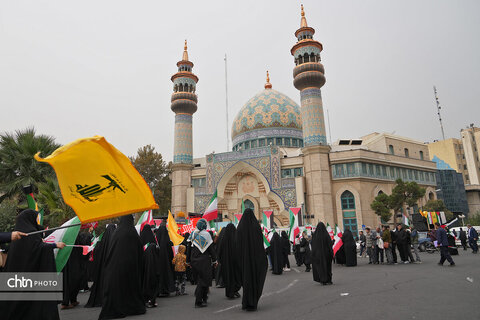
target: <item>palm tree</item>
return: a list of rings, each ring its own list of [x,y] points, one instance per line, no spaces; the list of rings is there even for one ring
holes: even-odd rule
[[[37,152],[41,152],[41,156],[44,157],[49,155],[60,146],[53,137],[45,135],[36,135],[34,128],[28,128],[24,130],[18,130],[13,133],[5,133],[0,135],[0,202],[7,198],[23,197],[23,186],[45,182],[47,177],[54,177],[54,171],[50,166],[44,163],[38,162],[33,158]]]
[[[44,225],[53,226],[58,226],[60,225],[69,219],[75,216],[73,209],[64,202],[56,177],[46,177],[46,181],[38,184],[38,194],[37,198],[40,206],[45,209],[45,220]]]

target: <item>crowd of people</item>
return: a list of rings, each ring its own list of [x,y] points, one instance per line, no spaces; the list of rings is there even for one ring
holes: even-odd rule
[[[176,253],[164,223],[157,228],[146,224],[138,234],[132,214],[120,217],[118,225],[109,224],[91,255],[83,255],[81,247],[73,248],[69,259],[63,270],[64,288],[61,309],[68,309],[80,305],[76,297],[81,290],[90,290],[90,295],[85,307],[101,307],[99,319],[111,319],[142,314],[158,305],[157,298],[173,295],[187,295],[186,286],[187,281],[196,286],[194,294],[194,307],[201,308],[208,306],[209,291],[214,278],[217,287],[225,289],[225,298],[230,299],[242,298],[242,309],[249,311],[257,310],[258,302],[262,294],[268,267],[275,276],[290,271],[289,254],[293,251],[297,266],[305,265],[305,272],[312,272],[313,280],[324,285],[332,285],[332,263],[353,267],[357,265],[357,246],[352,232],[347,229],[341,236],[341,242],[335,242],[321,221],[310,235],[305,231],[296,237],[292,247],[287,233],[283,230],[280,235],[274,231],[269,244],[265,249],[264,234],[251,209],[246,209],[238,226],[229,224],[216,235],[209,229],[206,219],[199,219],[192,234],[186,234]],[[37,223],[37,212],[29,209],[18,214],[14,233],[0,234],[0,242],[14,241],[10,246],[4,272],[55,272],[54,248],[62,249],[66,246],[63,242],[48,244],[42,240],[42,233],[30,235],[26,234],[43,229]],[[360,257],[368,254],[369,264],[376,264],[421,263],[418,251],[418,230],[399,224],[392,232],[387,224],[374,230],[368,227],[360,233]],[[1,309],[8,319],[59,319],[57,301],[14,301],[8,303],[2,302]],[[449,250],[452,235],[437,223],[430,237],[438,243],[441,256],[440,265],[447,260],[451,266],[455,265]],[[90,245],[92,238],[91,229],[79,233],[75,245]],[[468,226],[468,236],[473,253],[477,252],[476,242],[478,235],[472,227]],[[460,233],[462,244],[465,237]],[[88,282],[94,283],[89,289]]]

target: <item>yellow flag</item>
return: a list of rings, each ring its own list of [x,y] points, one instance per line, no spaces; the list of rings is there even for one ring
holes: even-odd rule
[[[50,156],[41,159],[38,152],[35,156],[35,160],[49,163],[55,170],[64,201],[73,209],[82,223],[90,222],[158,208],[154,200],[153,195],[149,187],[142,177],[133,166],[128,158],[106,141],[104,137],[96,136],[89,138],[79,139],[57,149]]]
[[[170,211],[169,211],[167,223],[167,228],[170,240],[173,242],[174,246],[176,246],[182,243],[184,239],[184,237],[178,234],[178,227]]]

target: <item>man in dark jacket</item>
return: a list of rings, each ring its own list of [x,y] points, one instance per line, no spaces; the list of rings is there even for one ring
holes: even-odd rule
[[[442,266],[446,259],[450,264],[450,266],[455,266],[455,264],[449,253],[448,248],[448,242],[447,235],[446,231],[442,228],[438,222],[435,223],[436,236],[441,255],[441,258],[438,264],[438,265]]]
[[[467,239],[466,232],[462,229],[464,228],[460,228],[460,233],[459,237],[464,250],[467,250],[467,244],[466,246]]]
[[[478,239],[478,234],[476,230],[469,224],[467,225],[468,229],[468,235],[469,245],[472,249],[472,253],[476,254],[478,251],[478,247],[477,243]]]

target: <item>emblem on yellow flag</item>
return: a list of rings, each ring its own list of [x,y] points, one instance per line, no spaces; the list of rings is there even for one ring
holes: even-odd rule
[[[90,222],[142,211],[158,208],[149,187],[142,177],[133,166],[128,158],[106,141],[104,137],[96,136],[80,139],[61,147],[45,158],[40,158],[38,152],[35,156],[35,160],[49,163],[55,170],[64,201],[73,209],[82,223]]]

